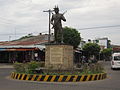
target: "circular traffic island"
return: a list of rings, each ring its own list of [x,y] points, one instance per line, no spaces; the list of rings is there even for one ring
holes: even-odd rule
[[[106,78],[107,78],[107,74],[105,73],[94,74],[82,75],[45,75],[31,74],[24,74],[13,72],[11,73],[11,77],[12,79],[25,80],[36,81],[51,82],[74,82],[89,81],[102,80]]]
[[[74,82],[89,81],[102,80],[107,78],[107,73],[105,73],[105,71],[103,67],[100,63],[92,64],[86,64],[82,66],[82,68],[73,69],[69,70],[53,69],[52,68],[46,69],[44,68],[44,64],[42,63],[37,62],[33,61],[32,62],[26,63],[15,63],[14,66],[15,71],[11,73],[11,77],[12,79],[23,80],[35,81],[48,82]]]

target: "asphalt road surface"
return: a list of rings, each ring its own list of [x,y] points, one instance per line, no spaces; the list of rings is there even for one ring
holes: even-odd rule
[[[8,77],[9,76],[11,71],[13,71],[13,69],[11,67],[2,65],[0,63],[0,90],[120,90],[120,70],[114,70],[114,71],[110,69],[110,62],[105,62],[105,67],[108,74],[108,78],[104,80],[95,81],[83,82],[74,82],[76,83],[70,82],[66,82],[56,83],[52,82],[54,83],[46,82],[48,83],[44,82],[37,82],[25,81],[13,80]]]

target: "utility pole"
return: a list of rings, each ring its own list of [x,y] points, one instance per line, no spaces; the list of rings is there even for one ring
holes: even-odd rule
[[[9,36],[9,43],[11,40],[11,36]]]
[[[15,41],[16,39],[16,26],[15,28]]]
[[[53,10],[48,9],[50,10],[44,11],[42,12],[48,12],[49,14],[49,32],[48,39],[48,43],[50,43],[51,31],[50,27],[51,27],[50,19],[51,17],[51,12],[52,14]]]

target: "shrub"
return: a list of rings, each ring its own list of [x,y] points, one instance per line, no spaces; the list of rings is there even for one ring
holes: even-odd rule
[[[19,62],[14,63],[14,70],[15,68],[16,72],[21,73],[31,73],[29,74],[35,73],[35,70],[40,67],[44,67],[46,65],[44,64],[46,63],[42,62],[30,61],[32,62],[22,63],[17,63]]]
[[[82,72],[86,74],[90,73],[89,72],[89,68],[88,64],[84,64],[82,68]]]
[[[97,63],[95,64],[96,72],[96,73],[100,73],[104,72],[104,67],[101,63]]]
[[[91,73],[95,73],[96,71],[96,69],[95,64],[90,64],[89,67],[89,69]]]
[[[37,62],[39,65],[39,67],[45,67],[45,62]]]
[[[86,74],[93,73],[93,74],[96,73],[103,73],[104,72],[104,68],[102,64],[100,63],[93,63],[91,64],[87,65],[89,64],[84,64],[82,68],[82,72]]]
[[[21,73],[25,73],[25,65],[21,63],[15,62],[13,66],[16,71],[16,72]]]
[[[81,68],[83,66],[81,65],[83,64],[80,63],[76,64],[77,69],[78,68]]]
[[[41,64],[40,63],[35,61],[30,61],[32,62],[28,62],[26,65],[26,72],[29,73],[34,73],[35,70],[40,67]]]

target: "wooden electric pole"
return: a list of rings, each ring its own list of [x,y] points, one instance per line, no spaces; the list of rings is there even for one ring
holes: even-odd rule
[[[50,21],[51,17],[51,13],[54,11],[52,10],[48,9],[50,10],[44,11],[42,12],[48,12],[49,14],[49,32],[48,39],[48,43],[50,43],[51,31],[51,22],[50,24],[51,20]]]

